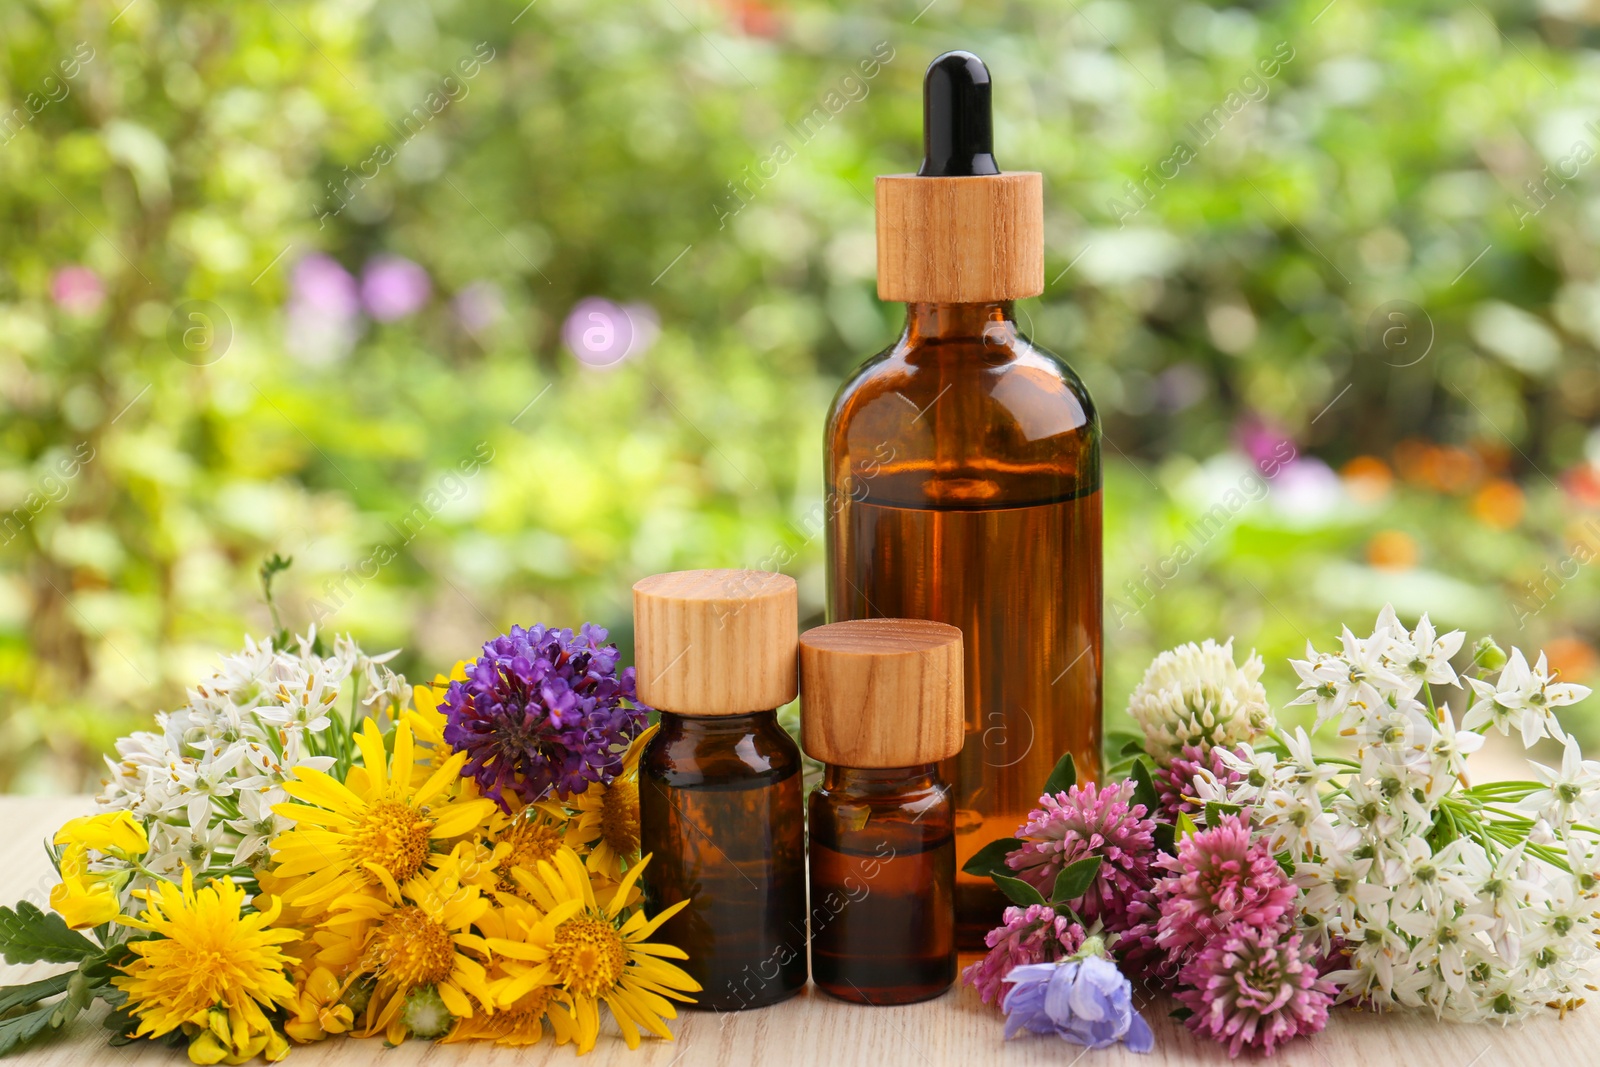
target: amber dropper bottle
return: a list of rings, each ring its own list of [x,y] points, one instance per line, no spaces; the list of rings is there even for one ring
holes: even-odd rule
[[[1035,345],[1019,329],[1013,302],[1043,291],[1042,184],[1039,173],[1000,172],[992,153],[989,73],[977,56],[953,51],[933,60],[924,83],[925,159],[919,174],[879,177],[876,192],[879,296],[908,304],[905,331],[892,346],[866,361],[841,388],[830,415],[825,438],[830,621],[892,616],[935,620],[958,626],[964,634],[966,720],[964,749],[943,767],[956,797],[957,864],[994,839],[1015,835],[1058,757],[1071,751],[1082,777],[1095,778],[1100,768],[1102,621],[1100,431],[1094,407],[1079,377],[1059,358]],[[1005,901],[988,880],[957,874],[957,937],[962,949],[981,948],[983,932],[999,923]]]
[[[651,915],[683,899],[691,903],[659,928],[659,938],[689,953],[680,964],[703,988],[693,1008],[731,1012],[776,1003],[796,993],[807,981],[807,941],[801,757],[798,747],[777,721],[776,709],[796,696],[797,584],[785,575],[743,570],[704,570],[655,575],[634,585],[636,662],[640,700],[660,711],[660,729],[642,754],[639,772],[641,850],[654,856],[645,873],[646,911]]]
[[[801,637],[802,746],[825,766],[823,784],[809,798],[812,978],[823,991],[845,1000],[874,1005],[904,1004],[939,996],[955,979],[953,805],[937,764],[962,748],[963,726],[961,631],[953,626],[921,620],[875,619],[837,623],[812,629]]]

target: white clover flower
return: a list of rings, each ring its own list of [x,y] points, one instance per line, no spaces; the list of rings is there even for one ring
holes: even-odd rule
[[[1130,698],[1129,712],[1144,730],[1147,752],[1163,764],[1179,754],[1186,745],[1227,748],[1252,740],[1274,723],[1260,679],[1265,664],[1253,651],[1242,665],[1235,664],[1231,639],[1220,646],[1208,638],[1202,645],[1189,643],[1157,655]]]

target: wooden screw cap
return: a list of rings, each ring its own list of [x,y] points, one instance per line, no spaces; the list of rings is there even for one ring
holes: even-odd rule
[[[723,569],[674,572],[647,577],[633,586],[637,683],[640,700],[658,709],[699,716],[734,715],[777,708],[793,699],[797,692],[796,661],[798,602],[796,581],[788,576],[760,571]]]
[[[1042,176],[1037,172],[1011,172],[977,176],[927,177],[908,174],[881,176],[876,179],[878,295],[887,302],[981,303],[1007,301],[1039,295],[1044,289]]]
[[[809,630],[800,637],[802,747],[815,759],[829,764],[857,768],[903,767],[942,760],[961,751],[964,736],[962,631],[953,625],[923,620],[869,619],[830,624]]]

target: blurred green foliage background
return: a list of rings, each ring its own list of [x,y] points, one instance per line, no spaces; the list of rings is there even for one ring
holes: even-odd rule
[[[278,0],[270,4],[128,0],[13,0],[0,19],[0,788],[79,789],[98,781],[98,754],[200,678],[217,650],[270,627],[253,572],[274,551],[296,558],[281,597],[288,625],[352,630],[369,649],[402,646],[405,671],[431,674],[514,622],[605,623],[627,644],[630,583],[653,571],[787,559],[813,620],[822,612],[822,546],[800,522],[821,498],[821,423],[836,383],[900,325],[875,296],[871,178],[917,165],[922,67],[947,47],[977,50],[995,71],[999,162],[1046,175],[1048,290],[1020,307],[1032,334],[1073,362],[1095,394],[1107,428],[1107,702],[1116,714],[1153,652],[1179,641],[1231,634],[1269,657],[1269,692],[1286,700],[1293,683],[1282,658],[1369,621],[1382,602],[1549,652],[1570,680],[1593,679],[1599,633],[1600,351],[1600,6],[1592,0],[1318,0],[1240,5],[1152,0],[836,3],[741,0]]]

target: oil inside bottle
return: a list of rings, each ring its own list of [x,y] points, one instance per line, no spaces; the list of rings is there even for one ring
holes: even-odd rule
[[[958,865],[990,841],[1014,835],[1038,800],[1038,792],[1062,752],[1070,752],[1087,776],[1100,766],[1100,494],[1098,490],[1076,498],[1031,506],[971,510],[900,507],[852,502],[843,535],[848,548],[840,554],[855,564],[835,587],[837,617],[905,617],[931,619],[960,626],[965,638],[966,744],[941,770],[956,794],[956,856]],[[1006,902],[992,882],[957,872],[957,937],[963,948],[981,947],[983,933],[998,924]]]
[[[870,770],[827,768],[823,787],[812,794],[810,864],[813,980],[829,994],[853,1002],[880,1005],[911,1003],[940,995],[954,982],[956,969],[951,888],[955,857],[948,793],[929,765],[922,769]]]
[[[682,948],[690,958],[676,962],[703,986],[692,1008],[729,1011],[760,1007],[786,999],[803,987],[807,979],[805,869],[801,763],[798,748],[777,723],[775,711],[703,718],[662,713],[662,728],[645,753],[640,765],[641,851],[655,854],[645,875],[648,915],[683,899],[692,902],[659,928],[659,940]]]

